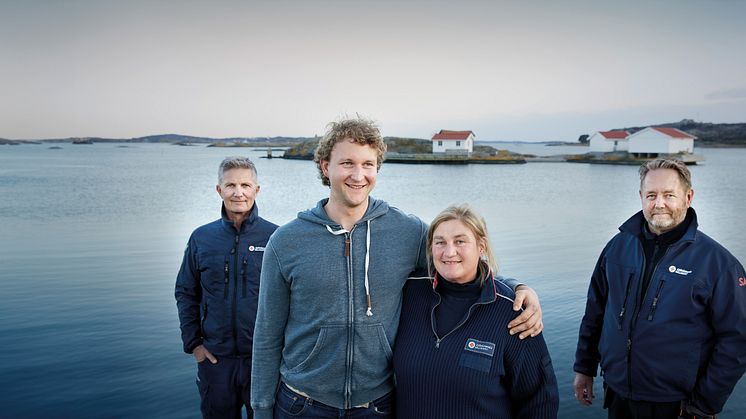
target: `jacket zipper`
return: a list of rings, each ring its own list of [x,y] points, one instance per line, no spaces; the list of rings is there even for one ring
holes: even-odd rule
[[[242,278],[242,297],[245,298],[246,296],[246,291],[248,279],[247,276],[247,260],[248,259],[244,258],[242,264],[242,268],[241,272]]]
[[[623,319],[626,309],[628,299],[630,292],[632,281],[634,276],[634,272],[629,274],[628,279],[625,296],[622,307],[620,313],[618,317],[618,329],[620,330],[622,329]]]
[[[651,272],[651,277],[646,287],[642,292],[642,298],[635,304],[635,308],[627,342],[627,367],[628,399],[632,399],[632,379],[631,375],[632,367],[632,358],[631,354],[632,348],[632,338],[635,326],[639,317],[640,309],[646,298],[647,292],[659,266],[661,261],[663,261],[669,250],[672,246],[668,246],[661,257],[655,265]],[[646,262],[646,259],[643,264],[642,275],[644,275]]]
[[[438,305],[442,302],[442,298],[437,291],[433,290],[433,294],[434,292],[438,298],[438,302],[435,304],[431,310],[431,326],[433,333],[436,338],[435,348],[438,349],[440,344],[443,340],[454,332],[466,323],[471,315],[472,309],[478,305],[483,305],[488,304],[494,301],[482,302],[477,302],[471,305],[468,310],[466,315],[459,324],[458,324],[451,330],[442,337],[439,337],[436,331],[435,324],[435,317],[434,312]]]
[[[228,294],[229,274],[229,258],[227,257],[225,258],[224,267],[224,299],[228,299]]]
[[[237,324],[236,317],[237,319],[237,302],[236,302],[238,290],[238,257],[237,250],[240,240],[240,236],[237,234],[234,241],[234,248],[230,251],[233,256],[234,264],[234,286],[232,302],[232,324],[233,346],[233,351],[234,355],[238,355],[238,345],[237,341],[238,337]]]
[[[652,321],[655,311],[657,307],[657,303],[664,285],[665,281],[664,279],[661,279],[658,286],[655,297],[654,298],[652,303],[650,312],[647,319],[648,321]]]

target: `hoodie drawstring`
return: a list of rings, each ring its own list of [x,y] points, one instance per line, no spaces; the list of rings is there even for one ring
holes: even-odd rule
[[[368,272],[369,268],[370,250],[370,220],[365,221],[367,225],[366,242],[365,265],[365,273],[364,282],[366,294],[367,309],[366,314],[369,317],[373,315],[372,310],[372,302],[370,292]],[[335,231],[328,225],[326,225],[327,230],[334,235],[346,234],[350,232],[343,228]]]
[[[365,286],[367,302],[368,307],[366,313],[367,316],[372,316],[372,305],[369,287],[368,271],[369,267],[370,241],[370,220],[367,220],[366,248],[365,261]]]

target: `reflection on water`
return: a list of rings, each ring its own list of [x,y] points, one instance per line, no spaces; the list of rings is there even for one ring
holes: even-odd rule
[[[0,282],[3,286],[0,325],[4,346],[0,354],[0,396],[6,417],[199,417],[194,361],[182,352],[172,286],[190,230],[218,217],[219,199],[214,189],[218,162],[228,154],[247,153],[256,160],[262,189],[258,199],[261,216],[282,224],[329,193],[321,184],[313,162],[262,159],[262,151],[142,144],[119,148],[111,143],[82,146],[63,145],[61,151],[33,145],[0,148]],[[544,308],[547,340],[560,385],[561,417],[601,417],[600,400],[589,409],[581,409],[571,397],[572,366],[578,324],[582,314],[588,278],[599,252],[621,222],[639,209],[637,167],[557,163],[531,163],[523,165],[426,166],[383,165],[374,195],[428,221],[448,204],[468,202],[486,217],[503,274],[525,280],[539,292]],[[744,263],[746,259],[741,204],[746,188],[741,168],[746,150],[700,149],[708,161],[693,168],[695,203],[702,229],[723,244]],[[728,403],[722,418],[746,417],[746,386],[742,381]],[[497,145],[520,152],[538,154],[580,153],[581,148],[528,145]]]

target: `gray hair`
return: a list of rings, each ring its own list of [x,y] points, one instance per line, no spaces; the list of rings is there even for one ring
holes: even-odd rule
[[[218,170],[218,184],[222,184],[224,175],[226,171],[234,169],[248,169],[252,171],[256,179],[257,175],[257,171],[255,166],[253,162],[247,157],[235,156],[230,157],[226,157],[221,163]]]
[[[682,184],[687,191],[692,188],[691,178],[691,174],[689,170],[681,160],[673,159],[657,159],[643,163],[639,169],[640,183],[642,189],[642,184],[647,174],[651,171],[659,169],[671,169],[676,171]]]

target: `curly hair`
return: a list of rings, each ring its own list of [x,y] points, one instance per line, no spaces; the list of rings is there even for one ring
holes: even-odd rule
[[[374,121],[358,117],[356,118],[344,119],[337,122],[333,122],[328,125],[328,129],[320,141],[314,153],[314,157],[323,185],[330,186],[330,182],[328,177],[324,175],[321,166],[321,162],[330,160],[332,150],[335,144],[341,141],[348,139],[357,144],[372,146],[377,152],[377,170],[380,170],[387,148],[378,128]]]

